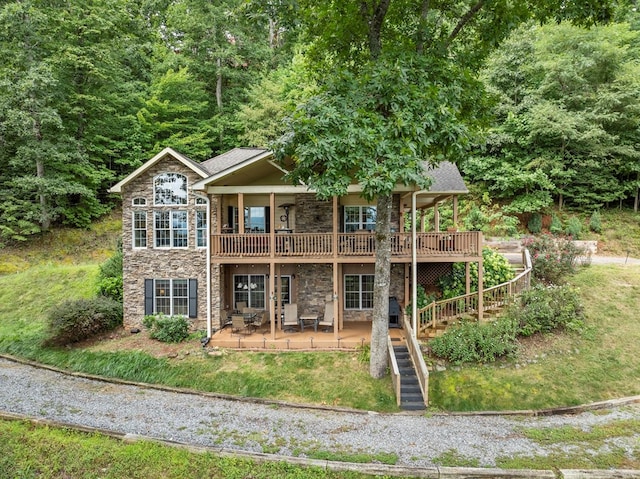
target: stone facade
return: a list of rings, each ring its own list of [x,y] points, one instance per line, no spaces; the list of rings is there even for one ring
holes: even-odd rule
[[[140,327],[145,314],[145,279],[197,279],[197,318],[192,318],[194,330],[206,328],[207,307],[207,248],[196,247],[195,211],[208,208],[206,204],[196,206],[196,195],[189,191],[187,205],[163,206],[154,206],[154,193],[153,180],[158,174],[166,172],[180,173],[187,177],[188,186],[201,179],[199,175],[172,158],[164,158],[122,187],[123,215],[123,263],[124,321],[125,327]],[[188,248],[156,248],[154,241],[154,211],[187,211],[188,239]],[[146,211],[146,224],[147,244],[146,248],[133,248],[133,217],[134,211]],[[143,199],[146,205],[133,205],[133,199]],[[208,219],[216,218],[209,210]]]

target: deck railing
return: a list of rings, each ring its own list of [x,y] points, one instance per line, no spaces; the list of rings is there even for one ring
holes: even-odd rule
[[[428,407],[429,399],[429,372],[427,367],[419,344],[413,332],[410,322],[405,315],[403,318],[403,326],[405,330],[405,338],[407,346],[418,380],[421,390],[425,406]]]
[[[387,350],[390,367],[390,371],[392,383],[397,402],[397,406],[401,406],[401,377],[394,350],[392,341],[390,336],[387,336]]]
[[[336,253],[338,257],[371,256],[375,255],[375,238],[372,232],[358,232],[354,233],[339,233],[335,236],[331,233],[276,233],[273,245],[270,234],[260,233],[239,234],[235,233],[213,234],[211,238],[211,253],[213,257],[270,257],[272,253],[276,257],[329,257]],[[455,232],[453,233],[417,233],[416,238],[416,254],[421,257],[428,256],[480,256],[481,238],[479,232]],[[411,233],[391,233],[391,257],[411,257],[412,241]]]
[[[425,337],[431,329],[434,333],[438,328],[466,314],[478,314],[478,292],[471,293],[440,301],[435,301],[418,311],[418,336]],[[524,270],[511,280],[483,291],[483,312],[500,308],[516,295],[530,287],[532,268],[530,253],[525,248],[523,255]]]

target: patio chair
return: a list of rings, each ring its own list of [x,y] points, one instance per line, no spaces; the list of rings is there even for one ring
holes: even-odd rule
[[[236,305],[236,311],[239,312],[243,312],[244,309],[247,308],[247,303],[245,302],[237,302]]]
[[[268,316],[267,311],[261,310],[255,310],[255,309],[250,312],[255,313],[255,318],[252,323],[253,328],[256,330],[260,328],[260,329],[265,325],[268,323]]]
[[[318,322],[318,326],[325,327],[324,332],[329,332],[334,326],[334,301],[326,301],[325,306],[324,317]]]
[[[251,332],[246,323],[243,314],[232,314],[232,328],[231,333],[244,334],[250,334]],[[244,333],[240,332],[244,331]]]
[[[297,304],[295,303],[284,304],[284,310],[283,329],[288,332],[293,331],[293,327],[299,327],[299,321],[298,319]]]

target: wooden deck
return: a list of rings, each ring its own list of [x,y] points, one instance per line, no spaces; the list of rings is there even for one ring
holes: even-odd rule
[[[232,328],[228,326],[216,332],[212,336],[208,346],[213,347],[248,350],[304,350],[308,351],[317,350],[352,350],[370,343],[371,335],[371,323],[367,321],[361,322],[346,322],[344,329],[340,331],[336,340],[332,329],[326,332],[320,327],[316,333],[312,327],[308,327],[302,332],[297,328],[291,332],[276,330],[276,338],[272,340],[269,325],[249,334],[237,333],[232,333]],[[404,329],[390,328],[389,334],[393,340],[404,340]]]
[[[373,258],[375,254],[375,241],[374,234],[369,232],[357,233],[292,233],[286,234],[254,233],[238,234],[234,233],[212,234],[211,239],[211,258],[242,260],[241,259],[275,258],[279,260],[307,260],[311,259],[328,260],[338,258],[344,261],[359,261],[364,258]],[[455,232],[417,233],[416,253],[419,258],[445,259],[455,257],[480,256],[482,244],[481,232]],[[408,259],[412,257],[412,240],[411,233],[392,233],[391,242],[391,257],[397,259],[401,258]]]

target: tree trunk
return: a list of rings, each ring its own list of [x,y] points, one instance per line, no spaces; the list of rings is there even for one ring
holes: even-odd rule
[[[392,201],[392,196],[390,195],[379,196],[377,200],[377,211],[375,236],[376,240],[376,250],[373,316],[371,338],[370,375],[374,378],[380,378],[385,376],[388,362],[387,351],[389,295],[390,287],[390,265],[391,249],[390,224]]]

